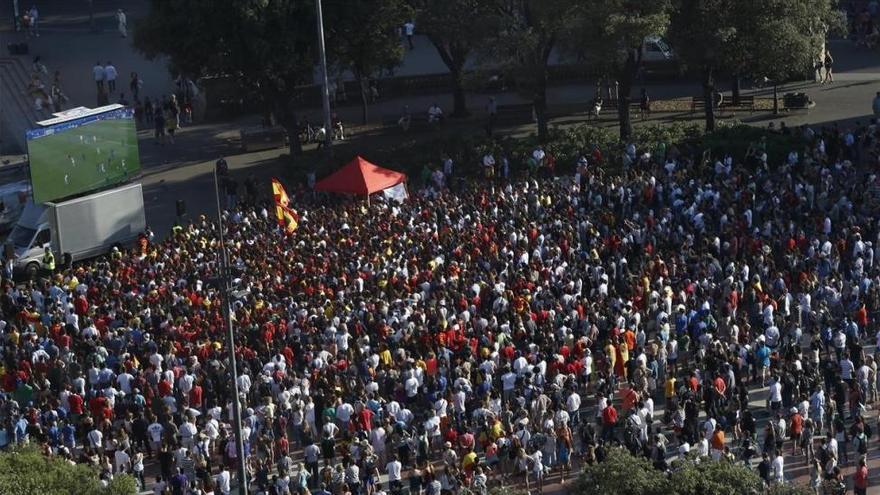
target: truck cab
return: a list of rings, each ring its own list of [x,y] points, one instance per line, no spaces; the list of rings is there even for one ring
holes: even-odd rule
[[[36,276],[40,268],[46,246],[52,248],[52,238],[51,229],[48,219],[48,210],[44,205],[28,202],[15,226],[7,238],[6,243],[11,246],[15,257],[15,270],[24,272],[30,278]],[[55,253],[58,261],[58,253]]]

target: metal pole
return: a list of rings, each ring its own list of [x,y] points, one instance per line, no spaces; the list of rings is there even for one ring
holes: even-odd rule
[[[221,293],[226,322],[227,335],[226,339],[228,358],[230,362],[232,377],[233,398],[232,402],[235,439],[238,458],[239,484],[239,495],[248,495],[246,462],[241,427],[241,414],[239,396],[237,362],[235,350],[230,297],[231,286],[229,276],[228,254],[225,246],[223,222],[219,191],[219,183],[216,166],[214,166],[213,173],[216,201],[218,225],[218,235],[221,253],[221,270],[220,279],[222,286]]]
[[[322,13],[322,0],[315,0],[318,36],[318,43],[321,71],[322,95],[324,116],[325,138],[324,145],[327,153],[329,153],[332,137],[329,92],[329,84],[325,48],[325,44]]]

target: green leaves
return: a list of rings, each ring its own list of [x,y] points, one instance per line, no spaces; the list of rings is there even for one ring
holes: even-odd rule
[[[649,495],[672,495],[670,484],[662,473],[656,470],[646,458],[633,456],[623,448],[615,447],[609,450],[605,461],[585,468],[582,474],[575,483],[575,492],[581,494],[624,495],[636,494]]]
[[[648,460],[641,456],[633,456],[625,449],[618,447],[610,448],[605,462],[586,467],[576,482],[573,491],[578,494],[625,495],[633,494],[650,495],[739,495],[761,492],[762,482],[755,471],[741,464],[735,464],[724,460],[718,461],[685,459],[676,462],[669,475],[655,469]],[[813,492],[805,487],[786,485],[771,490],[771,493],[782,495],[807,495]]]
[[[350,69],[358,77],[371,77],[381,70],[394,68],[402,62],[404,51],[398,32],[399,28],[414,15],[410,6],[402,0],[347,0],[343,2],[325,2],[324,21],[327,41],[328,59],[343,69]]]
[[[60,458],[47,458],[34,447],[24,447],[0,454],[0,493],[7,494],[38,495],[67,495],[74,492],[81,495],[134,495],[136,491],[136,484],[134,479],[126,475],[117,475],[106,488],[101,486],[96,471],[88,466],[80,464],[74,465]]]
[[[690,65],[728,71],[744,76],[765,77],[775,80],[783,80],[802,73],[811,66],[811,62],[818,54],[829,30],[839,31],[841,26],[841,14],[833,0],[677,0],[672,18],[670,33],[674,46]]]

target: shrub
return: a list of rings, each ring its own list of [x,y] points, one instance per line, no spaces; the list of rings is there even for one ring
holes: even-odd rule
[[[125,475],[117,475],[107,487],[102,487],[96,471],[88,466],[80,464],[75,465],[56,457],[48,458],[34,447],[22,447],[0,454],[0,493],[5,494],[38,495],[67,495],[71,493],[86,495],[134,495],[136,491],[135,479]]]

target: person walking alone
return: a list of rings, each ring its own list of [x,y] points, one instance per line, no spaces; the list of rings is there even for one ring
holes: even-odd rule
[[[833,75],[832,67],[834,61],[832,56],[830,50],[825,50],[824,60],[825,76],[824,83],[829,83],[829,84],[834,82]]]
[[[36,5],[33,5],[28,12],[29,22],[29,34],[39,38],[39,31],[38,27],[39,19],[39,14]]]
[[[118,30],[122,38],[127,38],[127,17],[123,9],[119,8],[117,11],[116,15]]]
[[[408,20],[404,25],[404,32],[410,50],[414,50],[413,38],[415,25],[413,20]]]

